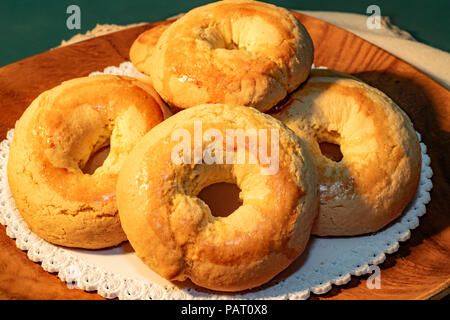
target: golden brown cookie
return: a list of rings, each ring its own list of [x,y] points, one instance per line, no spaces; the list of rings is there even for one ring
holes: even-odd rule
[[[173,23],[163,31],[155,47],[154,46],[156,32],[150,31],[137,39],[130,52],[131,60],[141,71],[151,76],[155,88],[165,101],[177,108],[186,108],[205,103],[221,103],[254,107],[262,111],[269,109],[300,85],[308,77],[313,59],[313,43],[304,26],[286,9],[262,2],[243,0],[218,1],[217,2],[193,9]]]
[[[234,107],[216,104],[199,106],[181,111],[152,129],[138,144],[125,161],[117,186],[118,205],[123,228],[137,255],[152,269],[169,280],[184,280],[189,277],[194,283],[207,288],[226,291],[237,291],[255,287],[268,281],[285,268],[303,252],[310,235],[310,230],[318,211],[317,184],[314,166],[309,154],[294,133],[274,118],[248,107]],[[243,204],[227,217],[217,217],[212,215],[209,207],[197,196],[203,188],[218,182],[234,183],[241,189],[240,196]]]
[[[317,167],[320,192],[320,214],[312,230],[313,234],[324,236],[358,235],[377,231],[399,216],[415,194],[420,177],[421,153],[417,135],[408,116],[388,97],[380,91],[349,75],[330,70],[312,70],[310,78],[299,90],[292,94],[281,110],[272,114],[299,135],[303,140],[308,141]],[[342,158],[329,159],[321,150],[322,143],[331,143],[340,147]]]
[[[145,83],[131,78],[106,75],[99,75],[67,81],[56,87],[43,93],[36,98],[17,123],[8,161],[8,179],[12,194],[20,212],[32,231],[49,242],[65,246],[94,249],[117,245],[127,239],[121,227],[117,210],[115,190],[118,174],[124,159],[136,144],[153,126],[162,121],[164,104],[152,87]],[[105,146],[110,146],[110,152],[103,164],[91,174],[83,172],[91,155]]]
[[[138,37],[133,43],[130,49],[129,55],[131,61],[137,70],[141,72],[145,72],[145,65],[147,58],[151,56],[154,49],[159,39],[164,31],[168,28],[170,24],[160,24],[142,33]]]

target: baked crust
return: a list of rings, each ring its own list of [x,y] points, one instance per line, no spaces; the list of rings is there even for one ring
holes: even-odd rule
[[[294,133],[274,118],[247,107],[234,107],[216,104],[199,106],[181,111],[152,129],[128,156],[120,173],[117,188],[117,197],[121,221],[125,232],[138,257],[153,270],[169,280],[184,280],[189,277],[196,284],[210,289],[226,291],[237,291],[255,287],[268,281],[285,268],[303,252],[310,235],[310,230],[318,211],[317,185],[314,167],[308,153]],[[182,130],[192,137],[196,134],[194,125],[201,121],[204,132],[210,129],[218,130],[225,137],[227,129],[254,129],[279,130],[279,170],[271,175],[260,174],[261,162],[253,164],[249,162],[235,164],[223,163],[176,164],[172,159],[172,152],[180,141],[172,136],[178,130]],[[214,217],[205,203],[197,196],[203,188],[217,182],[236,183],[241,190],[240,197],[244,204],[227,217]],[[189,143],[190,157],[194,154],[194,144]],[[202,149],[206,150],[208,142],[203,140]],[[231,156],[236,157],[236,151],[232,148]]]
[[[399,216],[415,194],[420,177],[421,159],[420,147],[417,135],[408,116],[385,94],[352,76],[331,70],[313,70],[307,83],[289,97],[289,101],[279,110],[272,114],[298,134],[310,147],[317,168],[320,193],[320,214],[312,230],[313,234],[324,236],[345,236],[358,235],[377,231]],[[340,145],[343,158],[338,162],[329,159],[321,153],[319,145],[322,141]]]
[[[193,9],[163,30],[154,48],[155,40],[161,30],[148,31],[137,39],[130,52],[131,61],[143,72],[151,76],[155,88],[167,103],[178,108],[186,108],[205,103],[219,103],[250,106],[262,111],[268,110],[307,79],[313,60],[313,43],[306,29],[288,10],[265,3],[246,0],[230,0],[217,2]]]
[[[137,39],[133,43],[129,52],[130,60],[138,71],[146,74],[145,70],[149,71],[146,67],[147,60],[152,54],[154,50],[159,39],[164,31],[169,27],[171,23],[165,24],[160,24],[140,34]]]
[[[163,119],[164,104],[155,91],[146,83],[127,77],[101,75],[70,80],[54,88],[43,93],[36,98],[17,123],[8,161],[8,181],[17,207],[32,231],[49,242],[64,246],[94,249],[113,246],[125,241],[126,237],[120,225],[117,209],[115,192],[117,177],[124,158],[142,136]],[[92,174],[84,174],[82,170],[92,153],[110,144],[110,152],[103,164]]]

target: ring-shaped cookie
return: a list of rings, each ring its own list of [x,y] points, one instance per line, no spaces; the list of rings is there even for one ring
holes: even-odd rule
[[[285,268],[302,253],[309,238],[311,228],[318,209],[316,180],[315,171],[308,152],[301,145],[294,133],[274,118],[249,107],[233,107],[225,105],[201,105],[178,113],[152,129],[135,148],[127,159],[119,177],[117,192],[120,217],[125,232],[137,255],[152,269],[169,280],[183,280],[189,278],[198,285],[211,289],[227,291],[239,291],[260,285],[268,281]],[[208,206],[197,196],[203,188],[218,182],[234,183],[241,189],[240,196],[243,204],[227,217],[214,217]],[[243,148],[225,147],[219,151],[227,136],[242,137],[236,130],[247,133],[249,137]],[[278,162],[278,166],[273,166],[258,152],[269,147],[271,159]],[[239,150],[245,150],[247,160],[239,161]],[[205,156],[209,153],[219,157],[213,163]],[[255,150],[250,141],[258,135],[258,145]],[[194,154],[204,155],[202,161],[195,161]],[[250,160],[250,154],[255,155],[256,149],[258,155]],[[204,137],[198,132],[200,124]],[[178,156],[187,161],[180,162]]]
[[[192,10],[173,23],[163,31],[154,49],[154,39],[161,30],[151,31],[145,36],[138,38],[130,53],[131,61],[136,64],[141,71],[150,75],[155,88],[168,104],[182,109],[206,103],[221,103],[242,106],[250,106],[262,111],[268,110],[307,79],[313,60],[313,43],[304,26],[286,9],[262,2],[243,0],[215,2]]]
[[[116,202],[116,187],[117,177],[124,159],[140,139],[154,126],[163,120],[163,103],[152,87],[145,83],[132,78],[106,75],[99,75],[66,81],[60,85],[39,95],[32,103],[17,123],[8,161],[8,178],[11,191],[20,212],[32,231],[49,242],[65,246],[94,249],[113,246],[125,241],[126,237],[121,227]],[[110,152],[103,164],[91,174],[84,173],[83,169],[92,154],[109,144]]]
[[[415,194],[420,177],[421,153],[417,135],[410,120],[404,111],[381,91],[368,85],[356,78],[336,71],[315,69],[311,72],[311,76],[307,83],[289,97],[281,111],[272,114],[288,126],[310,145],[317,169],[320,192],[320,213],[311,233],[317,235],[349,236],[375,232],[399,216]],[[321,153],[320,143],[331,143],[339,146],[343,157],[338,162]]]

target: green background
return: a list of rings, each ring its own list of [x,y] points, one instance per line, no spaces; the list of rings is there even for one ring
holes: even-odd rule
[[[116,0],[51,0],[47,1],[25,0],[0,0],[0,37],[1,41],[0,56],[0,66],[2,66],[58,46],[63,39],[67,40],[77,33],[83,33],[95,27],[96,23],[123,24],[148,21],[157,21],[212,1],[190,0],[163,0],[159,1],[141,0],[120,1]],[[367,7],[372,4],[379,5],[382,16],[390,16],[393,23],[401,28],[410,32],[417,40],[443,50],[450,51],[449,30],[450,0],[352,0],[314,0],[306,1],[298,0],[276,1],[266,1],[292,9],[351,12],[365,15]],[[67,15],[66,8],[73,3],[81,7],[81,30],[68,30],[66,26]]]

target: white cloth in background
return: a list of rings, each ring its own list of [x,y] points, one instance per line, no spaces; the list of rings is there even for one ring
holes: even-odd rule
[[[349,31],[387,51],[409,63],[436,80],[449,89],[450,87],[450,54],[446,52],[432,47],[416,41],[410,34],[397,28],[390,23],[388,18],[383,17],[381,25],[382,29],[368,29],[366,24],[368,16],[358,14],[334,12],[312,11],[298,11],[304,14],[311,16],[342,28]]]

